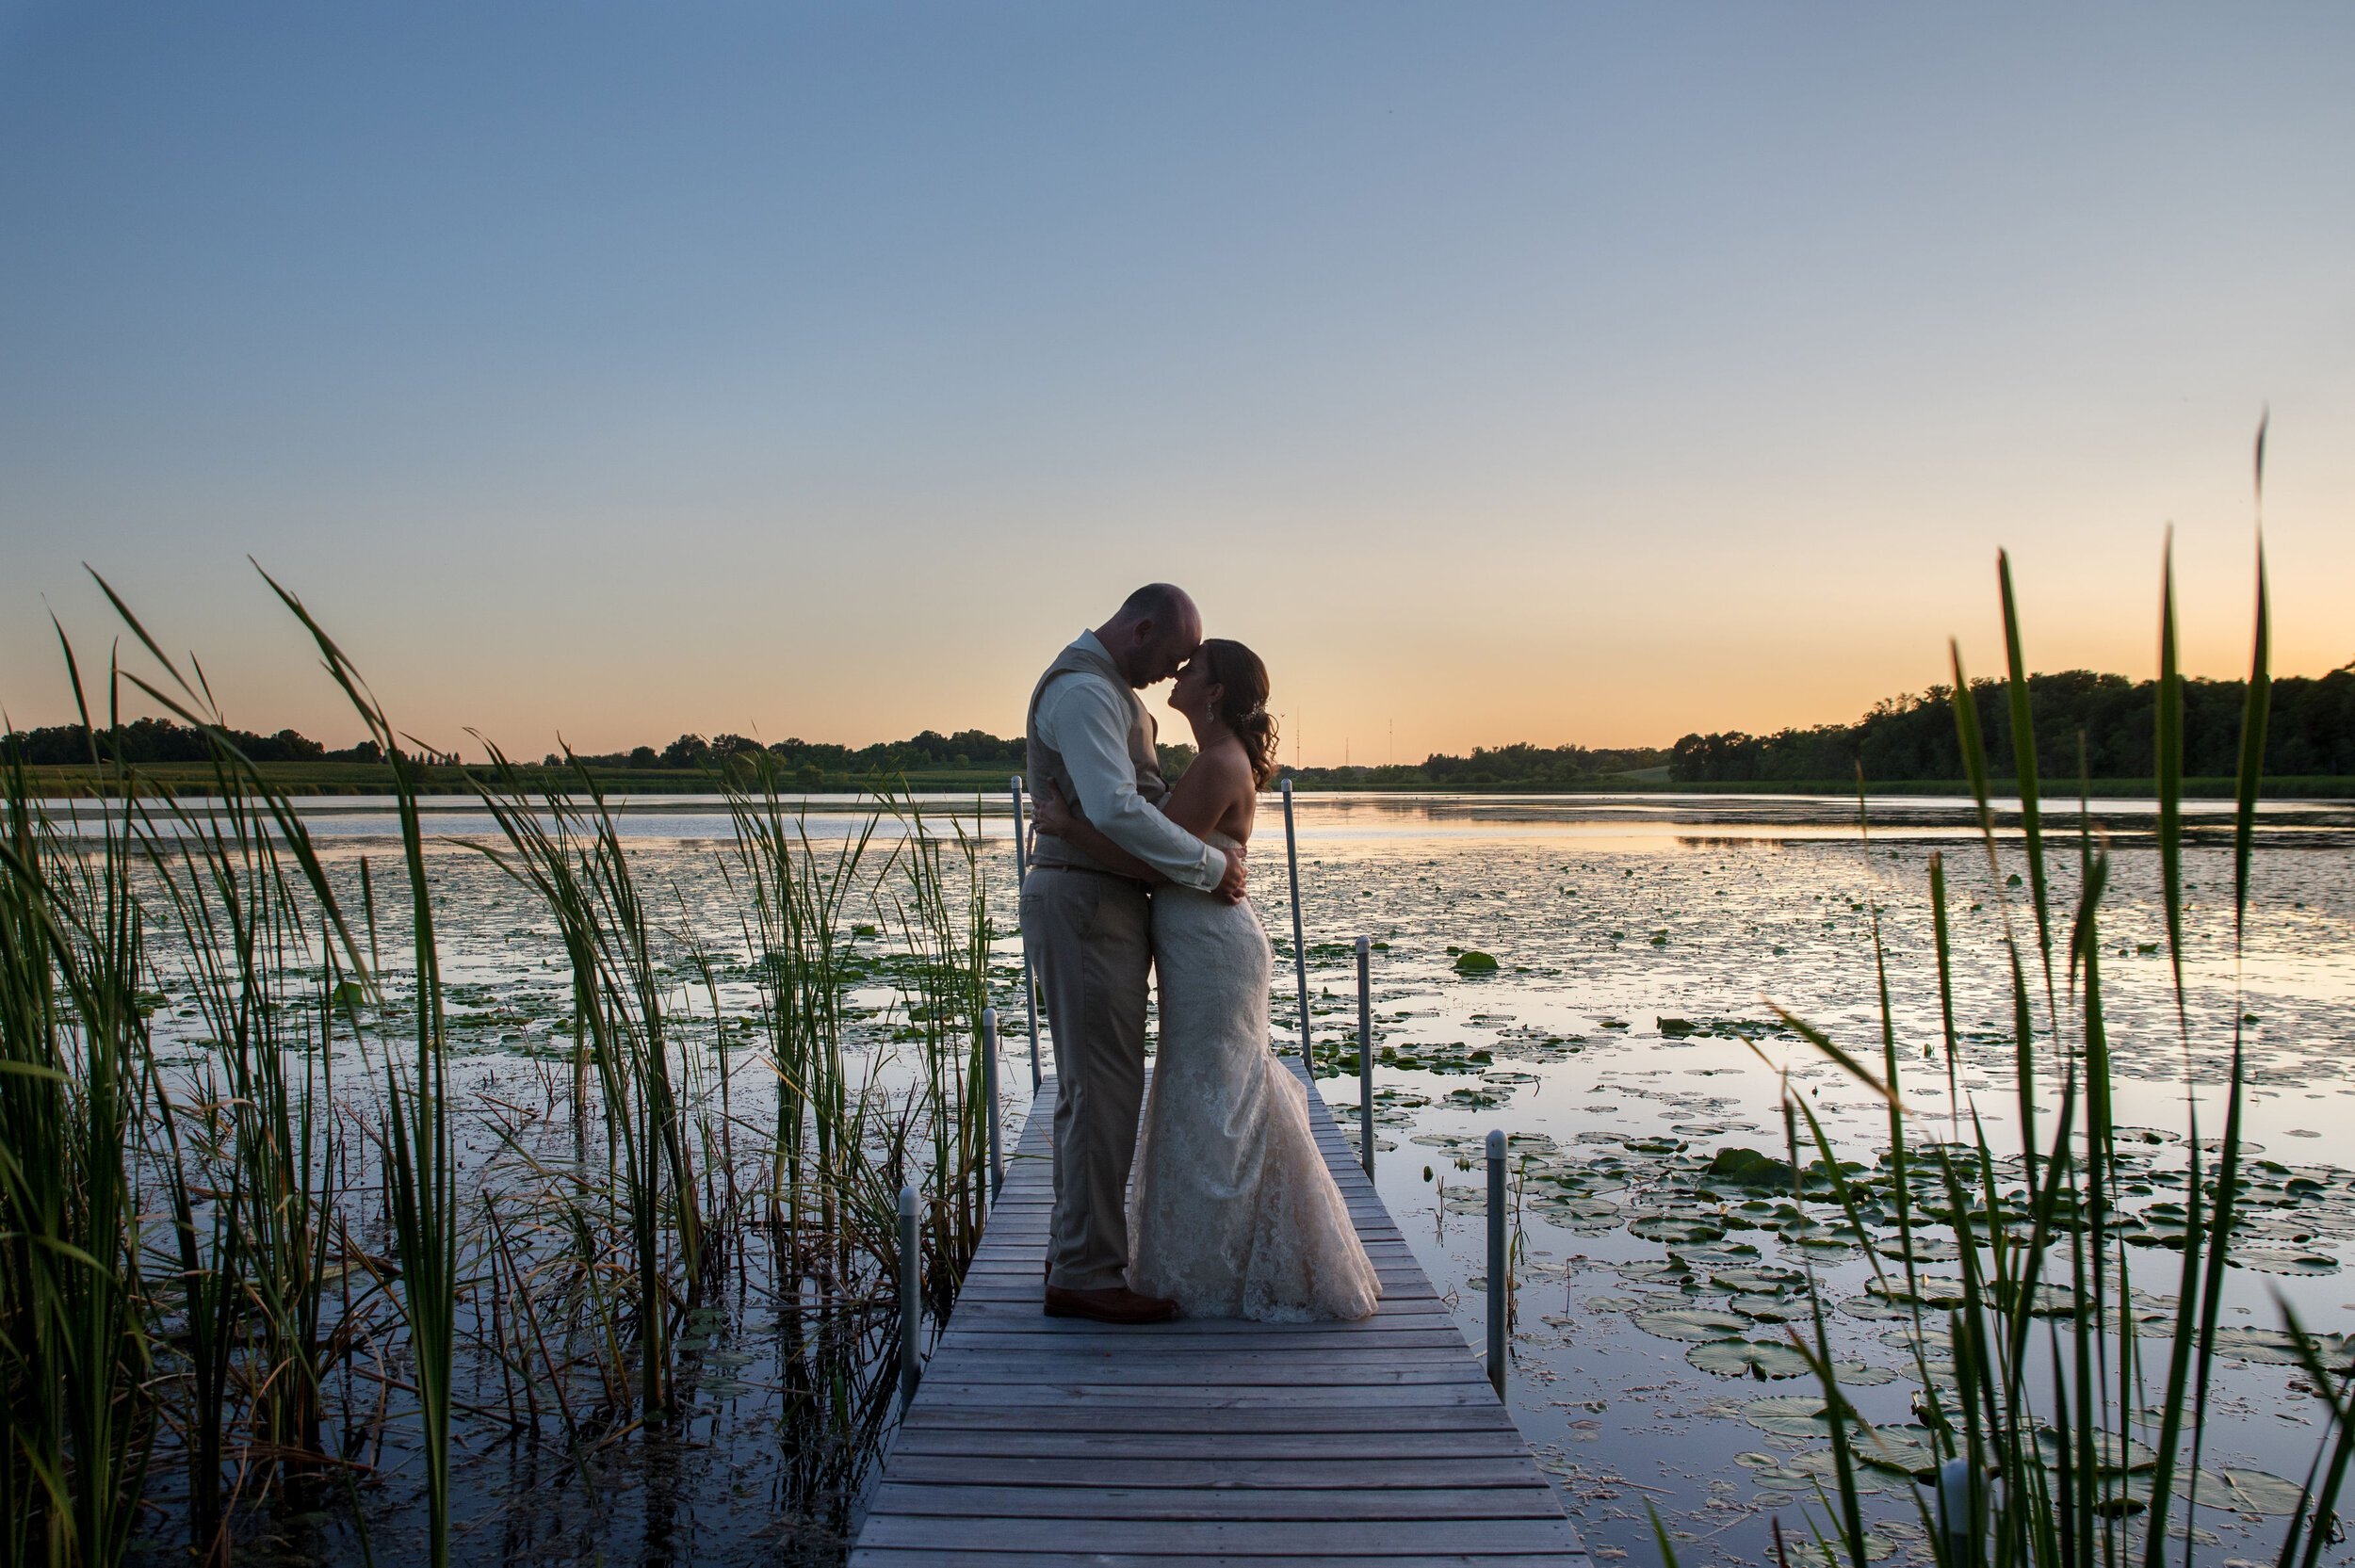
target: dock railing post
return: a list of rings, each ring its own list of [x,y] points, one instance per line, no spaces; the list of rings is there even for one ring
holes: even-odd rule
[[[1372,1027],[1370,979],[1370,939],[1362,935],[1356,939],[1356,949],[1358,999],[1358,1053],[1360,1105],[1361,1163],[1369,1179],[1373,1175],[1375,1159],[1373,1090],[1374,1051]]]
[[[1980,1560],[1973,1539],[1976,1485],[1973,1466],[1967,1457],[1946,1461],[1938,1470],[1935,1483],[1937,1528],[1947,1550],[1946,1560],[1957,1568]]]
[[[1029,958],[1026,934],[1022,943],[1022,962],[1032,1089],[1034,1095],[1041,1086],[1042,1077],[1038,1036],[1038,1004],[1036,987]],[[1017,897],[1027,881],[1027,845],[1023,775],[1013,775],[1010,782],[1017,870]]]
[[[1488,1252],[1486,1358],[1489,1380],[1501,1398],[1505,1387],[1505,1355],[1508,1305],[1505,1156],[1507,1140],[1502,1129],[1491,1129],[1486,1136],[1487,1228]]]
[[[901,1409],[903,1414],[915,1396],[920,1370],[921,1281],[918,1229],[918,1192],[913,1186],[902,1187],[898,1201],[900,1264],[901,1367],[900,1371]]]
[[[1287,777],[1280,784],[1285,823],[1302,1055],[1312,1084],[1315,1076],[1311,1026],[1306,971],[1306,953],[1292,797],[1292,781]]]
[[[989,1161],[989,1198],[993,1205],[1002,1188],[1004,1172],[999,1076],[999,1039],[997,1009],[985,1008],[983,1014],[983,1091],[987,1104],[987,1150]]]

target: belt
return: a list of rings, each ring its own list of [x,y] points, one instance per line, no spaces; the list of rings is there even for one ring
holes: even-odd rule
[[[1099,867],[1058,863],[1035,864],[1031,868],[1032,872],[1045,871],[1065,872],[1116,881],[1148,893],[1152,891],[1154,885],[1151,881],[1134,876]]]

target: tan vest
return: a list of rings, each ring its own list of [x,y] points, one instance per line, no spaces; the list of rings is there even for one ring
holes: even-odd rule
[[[1140,698],[1110,658],[1088,643],[1076,641],[1062,652],[1038,681],[1030,703],[1026,725],[1027,776],[1034,790],[1042,781],[1051,782],[1075,814],[1083,816],[1077,791],[1061,755],[1039,736],[1038,705],[1049,684],[1064,676],[1084,673],[1101,677],[1127,699],[1129,714],[1128,750],[1135,769],[1137,792],[1149,803],[1158,803],[1168,792],[1158,760],[1156,723]],[[1033,865],[1073,866],[1100,870],[1108,869],[1066,840],[1040,833],[1031,839],[1031,858]]]

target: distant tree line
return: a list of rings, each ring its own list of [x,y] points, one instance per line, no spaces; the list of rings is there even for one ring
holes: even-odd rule
[[[142,718],[110,729],[92,730],[79,723],[9,732],[5,740],[9,752],[29,766],[88,765],[94,759],[141,766],[172,763],[202,763],[211,756],[204,732],[166,719]],[[331,750],[289,728],[268,735],[230,728],[226,736],[248,758],[256,762],[383,762],[383,753],[372,740],[341,750]]]
[[[1469,756],[1431,753],[1419,764],[1291,768],[1284,770],[1306,787],[1360,787],[1455,789],[1498,786],[1533,787],[1576,785],[1661,767],[1669,762],[1667,752],[1655,748],[1596,749],[1578,746],[1540,747],[1525,742],[1492,748],[1475,747]]]
[[[1761,736],[1737,732],[1686,735],[1670,749],[1514,745],[1475,748],[1466,756],[1432,752],[1418,764],[1289,769],[1304,786],[1421,788],[1575,787],[1663,768],[1676,782],[1840,782],[1853,778],[1860,763],[1869,781],[1957,781],[1965,775],[1947,687],[1935,687],[1882,702],[1854,724],[1792,728]],[[1026,770],[1024,740],[970,729],[855,748],[794,738],[765,744],[739,735],[683,735],[667,745],[579,756],[597,768],[691,772],[764,753],[780,765],[789,782],[811,784],[907,773],[978,770],[1012,774]],[[2063,782],[2078,774],[2080,736],[2088,774],[2103,779],[2151,777],[2156,683],[2080,670],[2027,677],[2041,773]],[[2274,681],[2265,768],[2276,777],[2355,776],[2355,663],[2318,678],[2288,677]],[[95,735],[77,723],[11,732],[5,739],[13,755],[30,765],[82,765],[93,756],[138,765],[204,762],[209,754],[203,732],[166,719],[141,719]],[[2228,776],[2235,770],[2245,685],[2236,681],[2185,681],[2185,772],[2194,777]],[[370,740],[336,751],[287,728],[271,735],[229,730],[229,738],[255,762],[382,763],[383,755]],[[1971,685],[1993,775],[2014,776],[2007,683],[1984,678]],[[1174,780],[1194,758],[1191,746],[1162,746],[1163,771]],[[454,756],[428,752],[424,761],[455,762]]]
[[[1738,732],[1684,736],[1669,752],[1670,778],[1681,782],[1850,781],[1860,766],[1870,781],[1959,780],[1965,777],[1949,686],[1881,702],[1854,724],[1792,728],[1761,736]],[[2038,770],[2046,781],[2073,780],[2083,768],[2093,779],[2153,777],[2156,683],[2081,670],[2027,676]],[[2355,775],[2355,663],[2318,678],[2288,677],[2273,681],[2265,767],[2273,777]],[[2236,770],[2246,682],[2184,681],[2184,771],[2189,777],[2227,777]],[[2007,681],[1980,678],[1970,685],[1992,776],[2016,776]]]
[[[601,770],[694,771],[765,753],[782,766],[789,779],[804,782],[908,773],[985,769],[1011,775],[1027,770],[1025,740],[971,729],[946,735],[929,729],[910,738],[857,748],[794,738],[766,744],[739,735],[683,735],[661,748],[646,745],[603,753],[577,753],[577,761]],[[1421,765],[1288,770],[1305,784],[1345,786],[1356,784],[1449,788],[1486,785],[1562,785],[1662,766],[1670,756],[1660,749],[1544,748],[1525,743],[1474,750],[1468,757],[1433,752]],[[202,732],[164,719],[143,719],[97,736],[98,755],[139,765],[203,762],[209,755]],[[335,751],[289,729],[268,736],[232,729],[230,739],[256,762],[382,762],[382,753],[371,740]],[[15,732],[7,737],[28,765],[87,764],[92,752],[89,733],[78,724]],[[1173,781],[1194,760],[1194,747],[1169,742],[1159,747],[1163,773]],[[427,760],[455,763],[456,757],[428,752]],[[544,766],[562,766],[562,755],[548,753]]]
[[[970,729],[947,736],[929,729],[908,739],[858,748],[790,738],[767,745],[739,735],[684,735],[660,749],[648,745],[605,753],[582,753],[577,760],[601,769],[698,770],[763,752],[775,759],[793,776],[811,779],[985,768],[1013,774],[1025,770],[1025,741]],[[78,723],[10,732],[4,741],[24,763],[39,766],[88,764],[93,757],[142,765],[204,762],[210,755],[203,732],[168,719],[141,719],[95,735]],[[252,761],[270,763],[335,762],[382,763],[384,754],[373,740],[337,751],[288,728],[268,736],[232,728],[227,737]],[[1164,747],[1164,761],[1178,771],[1192,756],[1190,747]],[[456,753],[419,752],[425,762],[456,765]],[[560,766],[564,758],[552,752],[544,759],[546,766]]]
[[[928,729],[906,740],[878,743],[861,748],[791,738],[766,744],[739,735],[723,734],[710,737],[687,733],[659,750],[646,744],[626,751],[597,754],[579,753],[579,761],[593,767],[633,769],[697,769],[766,752],[794,776],[811,778],[983,768],[1015,773],[1024,770],[1024,740],[998,737],[976,728],[946,735]],[[552,767],[564,760],[552,752],[545,760]]]
[[[710,738],[686,734],[659,750],[648,745],[609,753],[580,755],[581,762],[606,768],[692,770],[765,751],[793,770],[834,775],[929,771],[986,768],[1015,773],[1024,768],[1024,743],[972,729],[947,736],[928,730],[907,740],[854,748],[795,738],[766,745],[740,736],[723,734]],[[91,731],[79,723],[9,732],[1,742],[28,766],[66,766],[119,760],[135,765],[202,763],[211,755],[203,732],[168,719],[139,719],[112,729]],[[338,762],[382,763],[385,753],[371,740],[333,750],[289,728],[268,735],[230,728],[226,736],[252,761],[267,763]],[[420,760],[455,766],[458,755],[429,751],[418,753]],[[564,759],[550,753],[544,763],[556,767]]]

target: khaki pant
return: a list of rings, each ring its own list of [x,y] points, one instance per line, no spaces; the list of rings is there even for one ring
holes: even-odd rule
[[[1145,1040],[1151,946],[1149,897],[1142,885],[1120,877],[1040,865],[1030,872],[1020,901],[1023,934],[1050,1028],[1060,1093],[1054,1116],[1054,1199],[1048,1257],[1050,1285],[1076,1290],[1126,1285],[1129,1241],[1125,1204],[1145,1086]]]

